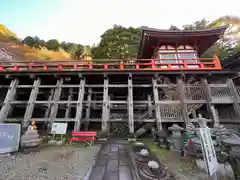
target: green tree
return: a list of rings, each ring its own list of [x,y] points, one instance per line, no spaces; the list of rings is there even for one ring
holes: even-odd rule
[[[27,38],[26,36],[22,42],[28,46],[32,48],[35,46],[35,39],[33,37],[29,36],[27,36]]]
[[[60,47],[60,45],[59,41],[55,39],[52,39],[48,41],[47,40],[46,45],[47,49],[55,51],[58,51]]]
[[[92,50],[91,52],[91,48],[88,44],[87,46],[84,46],[83,49],[83,54],[81,55],[86,56],[91,56]]]
[[[77,45],[77,47],[73,55],[74,59],[78,60],[82,59],[83,54],[84,50],[84,47],[81,45]]]
[[[182,27],[186,30],[195,30],[202,29],[215,28],[223,25],[227,25],[229,26],[225,33],[223,37],[219,40],[203,54],[203,57],[210,57],[216,55],[222,59],[223,61],[225,57],[230,56],[235,53],[240,51],[238,47],[239,41],[240,43],[239,39],[233,40],[235,39],[234,37],[240,34],[240,19],[239,17],[231,16],[223,16],[211,22],[208,21],[204,19],[197,21],[192,24],[185,25]]]
[[[107,30],[102,34],[100,43],[96,46],[92,47],[92,57],[95,58],[133,58],[137,56],[138,49],[140,41],[140,28],[135,28],[131,27],[127,28],[120,26],[116,25],[115,24],[113,28]]]

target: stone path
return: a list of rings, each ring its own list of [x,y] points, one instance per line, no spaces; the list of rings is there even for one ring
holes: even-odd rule
[[[98,155],[98,158],[95,165],[92,170],[89,180],[134,180],[132,172],[131,160],[128,156],[127,147],[128,147],[128,143],[127,141],[119,140],[110,140],[106,142],[106,143],[102,145],[102,149],[100,151]]]

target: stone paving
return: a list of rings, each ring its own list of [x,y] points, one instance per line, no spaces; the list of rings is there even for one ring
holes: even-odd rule
[[[119,140],[111,140],[113,141],[109,141],[102,145],[102,149],[100,151],[98,155],[98,158],[94,167],[93,168],[89,178],[89,180],[134,180],[134,178],[132,172],[131,160],[128,156],[127,147],[128,147],[128,143],[127,141]]]
[[[85,175],[92,166],[99,151],[100,147],[99,145],[95,145],[90,148],[84,147],[52,147],[41,149],[40,152],[34,152],[27,154],[18,154],[10,156],[0,156],[0,180],[84,180]]]

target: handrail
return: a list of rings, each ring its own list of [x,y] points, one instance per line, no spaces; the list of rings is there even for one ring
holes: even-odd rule
[[[173,59],[169,58],[153,59],[138,59],[134,60],[126,59],[118,59],[100,60],[96,61],[94,60],[90,62],[87,60],[79,60],[81,61],[73,60],[46,61],[10,61],[12,62],[2,61],[0,63],[0,71],[26,71],[26,70],[30,71],[35,70],[35,71],[48,70],[78,70],[82,69],[89,70],[221,70],[222,68],[220,61],[217,57],[212,58],[183,58]]]

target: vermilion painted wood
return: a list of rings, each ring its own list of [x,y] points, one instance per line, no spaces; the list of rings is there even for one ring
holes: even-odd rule
[[[96,137],[97,133],[93,131],[81,131],[83,132],[79,131],[81,132],[72,132],[72,137],[67,139],[69,140],[67,141],[71,141],[69,142],[74,141],[95,141],[96,139]]]
[[[51,62],[41,61],[11,61],[11,64],[6,62],[0,62],[0,71],[30,71],[32,72],[58,70],[56,71],[83,70],[92,70],[90,71],[99,70],[107,71],[110,70],[116,70],[114,71],[121,70],[152,70],[156,71],[157,70],[161,71],[180,70],[221,70],[222,68],[220,61],[218,57],[212,58],[183,58],[173,59],[181,62],[169,63],[169,59],[164,58],[160,59],[138,59],[131,62],[131,60],[109,60],[105,62],[103,61],[101,64],[93,62],[85,61],[83,60],[80,65],[78,62],[69,60],[70,61],[57,61]],[[198,68],[187,67],[190,65],[197,65],[200,67]],[[172,67],[178,65],[178,68]],[[194,60],[198,62],[190,62]],[[160,67],[162,66],[168,66],[166,67]]]
[[[78,138],[80,137],[74,137],[72,138],[68,138],[69,141],[85,141],[96,140],[96,138],[94,137],[80,138],[82,137]]]
[[[82,132],[72,132],[72,136],[95,136],[98,134],[96,132],[86,131]]]

